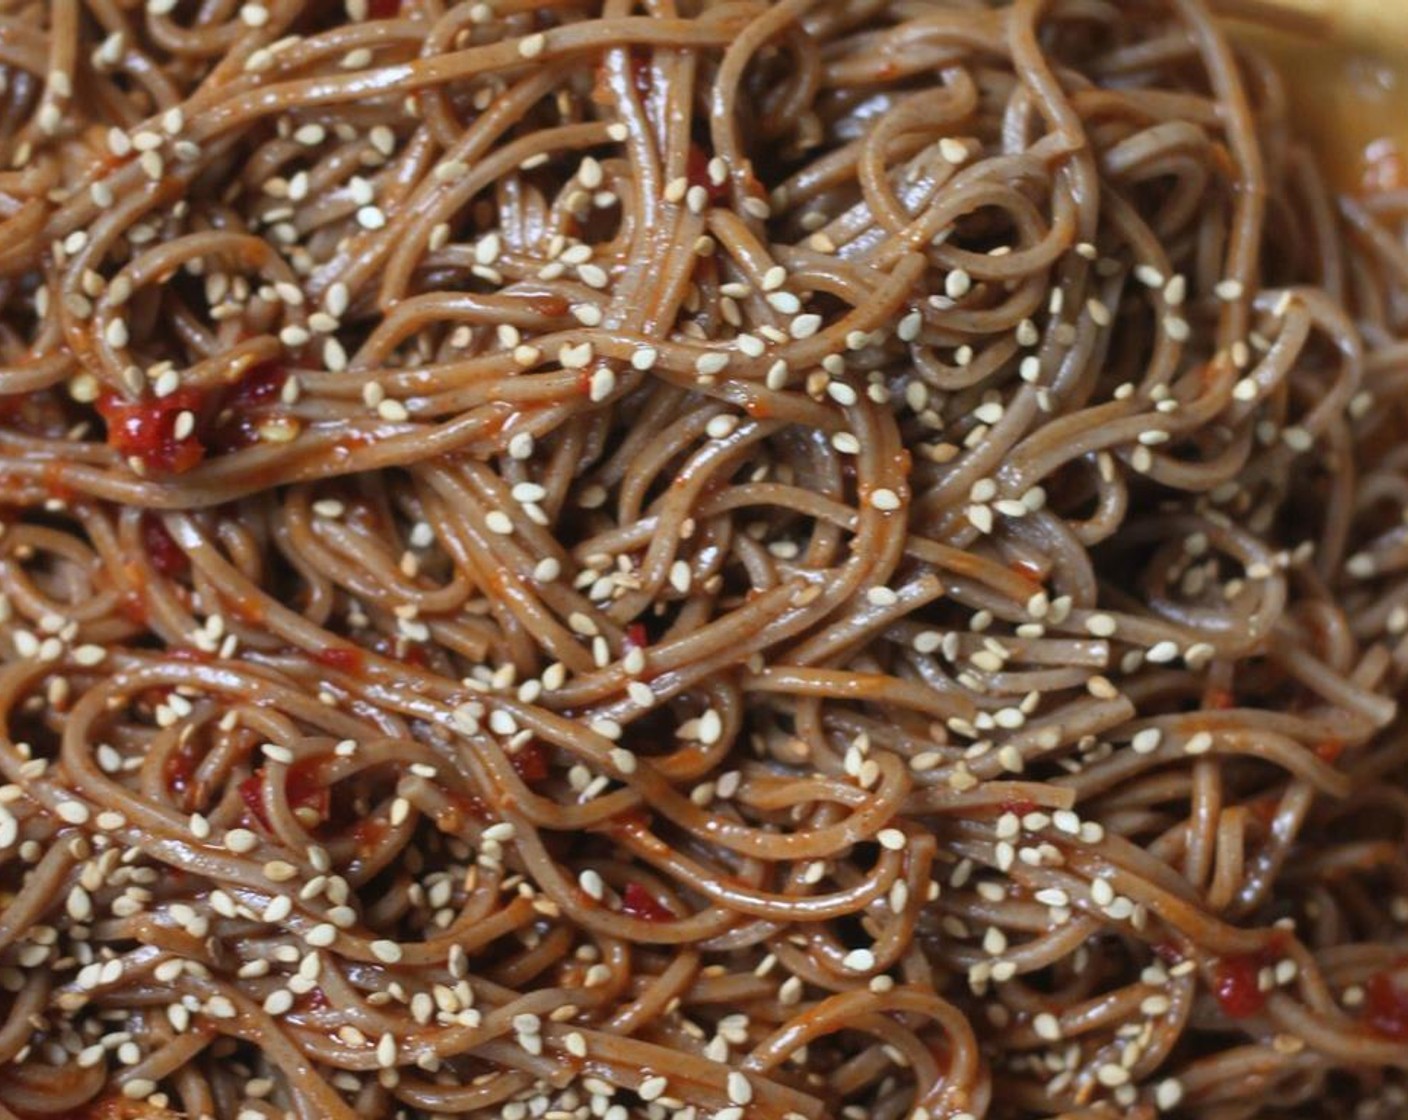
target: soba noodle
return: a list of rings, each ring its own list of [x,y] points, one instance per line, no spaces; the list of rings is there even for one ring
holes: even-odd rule
[[[1408,190],[1336,199],[1295,135],[1275,72],[1231,46],[1201,0],[610,0],[602,4],[513,0],[12,0],[0,7],[0,592],[0,1117],[603,1120],[954,1120],[985,1117],[1401,1117],[1408,1108],[1408,729],[1394,717],[1408,668]]]

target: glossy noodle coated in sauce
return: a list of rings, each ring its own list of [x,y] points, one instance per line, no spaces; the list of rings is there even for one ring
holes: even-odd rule
[[[1408,666],[1408,192],[1338,197],[1297,135],[1277,71],[1226,36],[1200,0],[725,0],[526,4],[511,0],[15,0],[0,18],[0,1120],[419,1120],[897,1120],[1401,1117],[1408,1108],[1408,731],[1395,717]]]

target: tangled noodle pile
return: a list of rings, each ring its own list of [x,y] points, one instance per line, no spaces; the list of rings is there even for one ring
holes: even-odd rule
[[[722,0],[479,0],[15,0],[0,6],[0,772],[0,1119],[466,1117],[524,1120],[945,1120],[1034,1117],[1401,1117],[1408,1108],[1408,733],[1394,715],[1408,669],[1408,192],[1336,199],[1295,137],[1276,73],[1230,46],[1200,0]]]

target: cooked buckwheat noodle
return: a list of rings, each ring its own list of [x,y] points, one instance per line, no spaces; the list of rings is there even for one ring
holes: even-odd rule
[[[1408,190],[1337,198],[1296,136],[1277,73],[1227,40],[1201,0],[609,0],[601,4],[506,0],[12,0],[0,6],[0,891],[0,1118],[919,1120],[1038,1117],[1400,1117],[1408,1107],[1408,728],[1394,720],[1408,668]]]

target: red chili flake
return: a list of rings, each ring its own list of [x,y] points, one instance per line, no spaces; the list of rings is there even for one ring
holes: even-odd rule
[[[1152,948],[1154,953],[1161,961],[1170,966],[1178,964],[1184,959],[1178,946],[1171,942],[1158,942]]]
[[[1246,803],[1247,810],[1264,825],[1269,827],[1275,818],[1280,808],[1280,797],[1275,794],[1271,794],[1254,798]]]
[[[1346,745],[1342,740],[1331,739],[1315,743],[1313,750],[1317,757],[1328,764],[1334,765],[1346,749]]]
[[[444,796],[447,803],[446,809],[437,814],[436,823],[438,827],[447,832],[458,832],[468,818],[482,822],[489,820],[488,808],[482,799],[474,794],[449,793]]]
[[[259,443],[260,409],[279,400],[290,373],[280,362],[263,362],[250,367],[239,380],[225,390],[219,400],[215,421],[205,438],[210,450],[222,453],[235,452]]]
[[[188,556],[175,541],[158,516],[145,514],[141,523],[141,536],[144,549],[153,566],[164,575],[175,577],[182,575],[189,569],[190,564]]]
[[[179,474],[191,470],[205,458],[206,449],[195,431],[178,438],[175,431],[178,416],[187,410],[199,417],[205,402],[199,390],[187,387],[163,397],[132,403],[125,402],[112,393],[104,393],[97,402],[97,409],[107,426],[107,443],[125,457],[138,459],[149,470]]]
[[[263,803],[263,785],[264,771],[260,769],[240,783],[238,791],[248,811],[267,832],[271,827]]]
[[[1019,558],[1012,560],[1008,566],[1011,572],[1027,583],[1039,585],[1042,583],[1042,569],[1035,562]]]
[[[300,997],[296,1002],[297,1009],[304,1011],[315,1011],[328,1009],[331,1005],[321,987],[314,987]]]
[[[1023,798],[1005,800],[1000,803],[1000,808],[1003,813],[1012,813],[1022,817],[1037,811],[1039,807],[1035,801]]]
[[[323,774],[324,756],[312,756],[298,759],[288,767],[285,783],[286,796],[292,808],[315,807],[323,817],[327,813],[329,794]]]
[[[1396,1040],[1408,1040],[1408,987],[1395,983],[1394,975],[1388,970],[1374,975],[1365,986],[1366,997],[1364,1019],[1365,1024],[1378,1034]]]
[[[267,361],[250,366],[229,390],[222,403],[227,409],[271,403],[280,399],[285,384],[290,376],[287,368],[279,362]]]
[[[633,49],[630,53],[630,70],[633,84],[639,96],[643,100],[649,98],[654,88],[654,75],[650,58],[644,53]]]
[[[649,635],[645,624],[641,622],[632,622],[626,626],[624,634],[624,645],[627,650],[636,649],[646,649],[649,645]]]
[[[526,294],[521,297],[521,303],[524,309],[543,317],[553,319],[559,319],[566,316],[572,304],[565,296],[554,293],[543,294]],[[520,405],[519,410],[525,407]]]
[[[400,14],[401,0],[370,0],[368,7],[368,18],[378,20],[392,18]]]
[[[1218,959],[1213,970],[1213,993],[1226,1014],[1233,1019],[1245,1018],[1261,1012],[1268,994],[1260,990],[1259,977],[1261,970],[1274,964],[1285,952],[1288,936],[1284,931],[1277,930],[1272,932],[1265,946],[1254,953],[1234,954]]]
[[[322,776],[323,757],[300,758],[288,767],[285,779],[285,796],[291,809],[312,808],[322,819],[328,815],[330,804],[330,795]],[[264,784],[268,775],[266,769],[262,767],[239,784],[239,793],[251,815],[267,831],[272,827],[263,804]]]
[[[310,657],[319,664],[338,671],[350,674],[360,674],[364,664],[364,651],[357,646],[333,646],[314,651]]]
[[[1214,967],[1213,993],[1225,1014],[1234,1019],[1243,1019],[1258,1014],[1265,1006],[1267,994],[1260,989],[1259,974],[1265,963],[1263,954],[1239,954],[1221,958]]]
[[[763,398],[750,394],[744,400],[744,411],[752,418],[756,420],[766,420],[772,418],[773,414],[772,407]]]
[[[263,623],[265,616],[265,606],[263,601],[257,596],[239,594],[229,597],[227,603],[231,614],[242,621],[254,624]]]
[[[182,796],[191,788],[200,760],[192,743],[188,742],[181,745],[167,756],[163,763],[163,779],[168,789],[177,796]]]
[[[547,755],[541,743],[535,739],[532,739],[510,755],[511,764],[521,779],[530,785],[543,780],[549,775],[549,768]]]
[[[727,181],[720,184],[714,183],[709,173],[710,158],[699,144],[691,143],[687,158],[686,176],[690,186],[703,186],[710,202],[716,204],[727,200],[729,193]]]
[[[119,605],[122,613],[129,621],[136,625],[145,626],[148,620],[145,602],[138,591],[129,591],[124,593]]]
[[[369,818],[359,821],[352,827],[352,837],[359,857],[365,858],[370,855],[385,836],[389,827],[386,821],[379,818]]]
[[[652,922],[665,922],[674,920],[674,915],[641,885],[635,882],[631,882],[626,885],[622,894],[621,912],[643,921]]]

